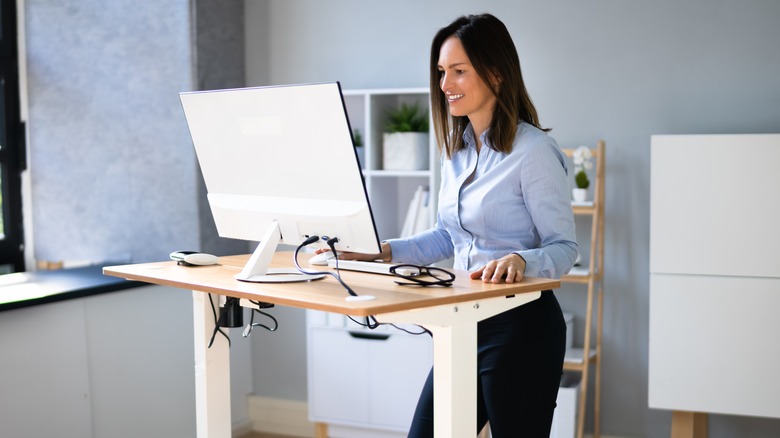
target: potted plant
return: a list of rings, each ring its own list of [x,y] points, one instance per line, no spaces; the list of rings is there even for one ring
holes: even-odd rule
[[[389,170],[428,170],[428,140],[429,120],[427,111],[421,109],[417,103],[409,105],[404,102],[401,106],[387,113],[387,121],[383,138],[383,168]]]
[[[585,202],[587,195],[587,190],[590,184],[587,173],[586,171],[592,168],[591,160],[592,156],[591,150],[586,146],[580,146],[573,152],[573,160],[575,167],[575,173],[574,177],[576,188],[572,189],[572,196],[574,201],[580,203]]]
[[[352,133],[353,135],[353,143],[361,168],[365,168],[364,159],[365,161],[365,150],[363,140],[361,133],[359,129],[355,128]]]

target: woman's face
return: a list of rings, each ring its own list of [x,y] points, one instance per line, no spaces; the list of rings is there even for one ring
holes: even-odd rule
[[[450,115],[455,116],[467,116],[474,127],[475,131],[478,135],[486,130],[491,121],[496,102],[496,98],[489,87],[477,73],[470,61],[460,40],[454,35],[445,40],[441,47],[438,62],[438,68],[440,72],[440,86],[446,97],[449,107]]]

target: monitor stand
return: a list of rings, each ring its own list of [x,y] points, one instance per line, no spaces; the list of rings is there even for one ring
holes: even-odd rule
[[[300,282],[322,279],[326,274],[320,274],[314,275],[304,274],[294,268],[268,268],[272,259],[277,246],[281,238],[280,228],[278,222],[273,222],[248,261],[241,272],[233,277],[239,281],[265,283],[277,283]]]

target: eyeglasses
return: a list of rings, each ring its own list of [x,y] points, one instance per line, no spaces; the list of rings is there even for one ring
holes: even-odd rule
[[[453,273],[443,269],[434,267],[429,267],[407,264],[398,264],[390,267],[390,273],[396,276],[403,278],[407,282],[397,281],[394,282],[400,285],[429,287],[427,286],[435,286],[450,287],[455,278]],[[427,277],[430,279],[423,279],[419,277]]]

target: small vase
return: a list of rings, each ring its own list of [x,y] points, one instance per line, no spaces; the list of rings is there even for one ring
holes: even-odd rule
[[[587,189],[575,188],[573,189],[572,190],[572,197],[575,203],[584,203],[586,199],[587,195]]]
[[[395,133],[384,133],[383,138],[383,170],[427,170],[429,166],[428,161],[429,144],[427,132],[399,132]]]

